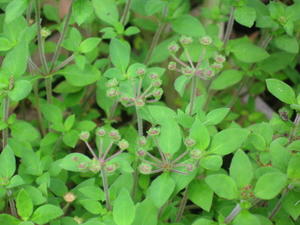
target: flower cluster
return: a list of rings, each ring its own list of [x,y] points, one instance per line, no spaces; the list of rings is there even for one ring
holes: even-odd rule
[[[172,42],[168,47],[169,52],[171,56],[174,61],[171,61],[168,66],[168,69],[172,71],[176,71],[184,75],[192,77],[192,76],[196,76],[204,80],[208,80],[215,76],[223,67],[223,63],[224,63],[226,59],[223,55],[219,54],[214,56],[213,59],[205,59],[206,55],[206,49],[212,45],[213,41],[211,37],[205,36],[199,39],[202,48],[202,52],[201,52],[197,61],[192,58],[188,47],[193,43],[193,38],[184,36],[179,39],[179,41],[183,49],[183,53],[187,61],[187,63],[182,60],[178,57],[176,55],[179,51],[181,47],[177,42]],[[178,68],[178,66],[179,65],[182,67]]]

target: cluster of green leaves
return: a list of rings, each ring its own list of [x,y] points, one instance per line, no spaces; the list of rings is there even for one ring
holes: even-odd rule
[[[0,52],[2,65],[0,71],[0,86],[2,146],[0,156],[0,225],[77,225],[226,225],[295,225],[300,224],[300,133],[298,128],[300,124],[299,70],[300,1],[272,1],[266,4],[259,0],[204,0],[200,1],[174,0],[69,0],[70,7],[66,15],[61,16],[58,1],[28,0],[0,0]],[[256,32],[251,36],[241,35],[232,30],[234,22]],[[267,112],[259,107],[257,101],[265,101]]]

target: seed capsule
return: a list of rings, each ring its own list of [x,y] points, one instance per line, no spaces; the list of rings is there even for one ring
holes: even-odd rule
[[[191,147],[195,145],[196,143],[196,142],[194,139],[190,138],[186,138],[184,142],[184,143],[187,147]]]
[[[212,44],[212,38],[209,36],[205,36],[201,38],[200,41],[201,44],[207,46]]]
[[[176,53],[179,49],[180,48],[178,44],[176,42],[172,42],[168,47],[169,52],[172,53]]]
[[[63,198],[64,198],[64,199],[67,203],[71,203],[76,200],[76,196],[71,192],[69,192],[65,194]]]
[[[180,39],[180,43],[183,45],[188,45],[192,43],[193,41],[194,40],[190,37],[186,36],[182,36]]]
[[[170,63],[169,61],[168,68],[168,69],[172,71],[176,70],[177,66],[176,62],[171,61]]]
[[[154,127],[152,128],[150,128],[147,132],[149,136],[156,136],[160,134],[160,128]]]
[[[106,132],[105,129],[101,128],[98,128],[96,132],[96,135],[100,137],[101,137],[105,136]]]
[[[152,171],[152,166],[148,164],[142,163],[144,164],[141,164],[138,168],[140,172],[140,173],[145,174],[146,174],[146,175],[151,173]]]
[[[191,149],[190,156],[191,158],[196,159],[200,159],[202,155],[202,151],[198,149],[193,149],[192,151]]]
[[[129,145],[128,141],[127,141],[123,139],[120,141],[119,140],[118,147],[122,150],[124,150],[128,148],[129,146]]]
[[[88,141],[89,137],[90,137],[90,133],[87,131],[83,131],[82,133],[81,131],[79,138],[83,141]]]

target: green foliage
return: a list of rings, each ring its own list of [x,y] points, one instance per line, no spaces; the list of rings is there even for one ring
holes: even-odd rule
[[[300,177],[300,124],[299,65],[300,1],[229,0],[225,1],[154,0],[73,0],[66,4],[62,1],[30,0],[0,0],[0,49],[2,66],[0,70],[0,130],[1,134],[0,165],[0,224],[7,225],[185,225],[299,225],[300,207],[299,181]]]

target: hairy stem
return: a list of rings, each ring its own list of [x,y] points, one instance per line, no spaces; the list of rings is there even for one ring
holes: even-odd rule
[[[55,66],[57,60],[60,54],[61,49],[62,47],[62,43],[66,35],[68,28],[68,27],[72,12],[72,8],[73,0],[71,4],[69,7],[69,9],[67,15],[66,15],[64,23],[61,34],[58,41],[56,45],[56,48],[53,56],[51,62],[50,71],[52,71]]]
[[[157,29],[152,41],[151,45],[149,49],[145,59],[144,64],[148,64],[150,59],[151,59],[152,55],[154,50],[157,45],[161,35],[165,27],[166,23],[164,21],[161,21],[159,25],[158,29]],[[162,20],[167,16],[168,12],[168,6],[166,5],[163,11],[163,16]]]
[[[191,91],[190,102],[189,115],[192,115],[194,107],[194,103],[196,98],[197,84],[197,80],[196,76],[193,76],[192,79],[192,87]]]
[[[10,207],[11,213],[14,217],[18,217],[18,216],[15,203],[12,196],[12,191],[10,190],[7,191],[8,198],[8,202]]]
[[[230,11],[230,14],[226,29],[226,30],[223,40],[224,44],[224,48],[226,46],[229,40],[230,36],[232,32],[234,21],[234,15],[235,9],[233,6]]]
[[[53,95],[52,94],[52,77],[49,77],[45,78],[46,93],[47,101],[47,102],[51,104],[52,102]]]
[[[188,187],[186,187],[185,192],[184,190],[183,196],[180,203],[179,208],[177,212],[176,218],[176,222],[179,222],[181,219],[183,215],[185,207],[187,202],[188,196]]]
[[[49,69],[46,58],[45,54],[44,41],[42,37],[41,16],[41,9],[40,0],[35,0],[35,17],[37,25],[37,30],[38,46],[38,50],[40,59],[44,70],[43,70],[45,74],[47,74],[49,73]]]
[[[9,117],[9,113],[10,101],[8,96],[5,96],[3,100],[3,122],[6,123],[7,123],[8,117]],[[9,129],[7,126],[4,130],[3,128],[2,135],[2,144],[3,150],[7,144],[9,135]]]
[[[101,175],[102,179],[103,187],[105,193],[106,205],[107,210],[110,210],[108,211],[112,210],[111,204],[110,201],[110,197],[108,183],[107,175],[102,165],[101,170]]]
[[[138,133],[140,137],[143,136],[143,121],[141,117],[139,109],[136,107],[136,115],[137,119]]]
[[[294,124],[294,126],[290,133],[289,138],[289,142],[292,142],[294,137],[296,136],[299,126],[300,120],[300,115],[298,112],[296,116],[296,117],[293,124]]]
[[[124,25],[125,25],[126,20],[129,12],[129,10],[131,6],[132,0],[127,0],[122,16],[120,20],[121,24]]]

